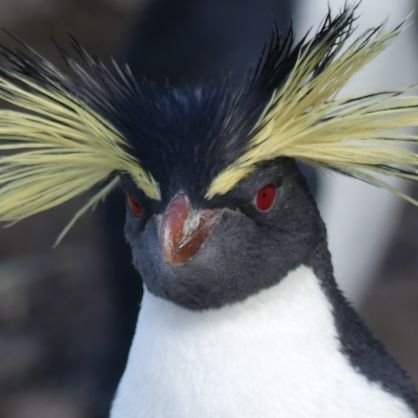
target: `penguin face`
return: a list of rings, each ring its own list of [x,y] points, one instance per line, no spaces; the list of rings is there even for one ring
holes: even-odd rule
[[[191,198],[186,190],[180,190],[164,197],[162,204],[154,206],[138,192],[128,191],[128,206],[125,233],[132,250],[134,264],[150,292],[184,307],[195,310],[220,307],[226,304],[242,300],[264,288],[274,285],[291,270],[307,262],[321,235],[320,219],[315,204],[310,196],[302,176],[292,160],[284,159],[258,167],[256,171],[225,196],[215,198],[209,202],[203,199]]]

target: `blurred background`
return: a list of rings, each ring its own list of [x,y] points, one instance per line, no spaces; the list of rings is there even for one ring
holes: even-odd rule
[[[55,238],[84,199],[78,199],[60,208],[0,231],[0,418],[101,418],[107,416],[111,400],[124,366],[137,315],[141,292],[140,278],[131,270],[128,249],[123,239],[124,197],[117,193],[93,214],[82,219],[57,249],[50,248]],[[0,0],[0,26],[16,34],[58,65],[63,66],[51,39],[67,45],[70,32],[89,50],[101,58],[112,54],[130,63],[135,73],[163,83],[167,78],[174,84],[219,77],[233,71],[233,83],[258,59],[264,40],[270,35],[272,19],[276,20],[281,31],[285,32],[293,18],[298,37],[312,26],[316,27],[324,16],[329,5],[337,12],[346,0]],[[308,172],[328,227],[337,280],[373,330],[418,384],[418,214],[415,208],[402,203],[386,193],[344,178]],[[418,33],[412,24],[391,49],[349,83],[348,90],[361,91],[402,87],[418,82]],[[389,18],[389,25],[395,25],[416,8],[415,0],[364,0],[359,10],[359,30]],[[418,197],[418,186],[404,184],[413,196]],[[0,34],[1,43],[9,45],[12,40],[5,34]]]

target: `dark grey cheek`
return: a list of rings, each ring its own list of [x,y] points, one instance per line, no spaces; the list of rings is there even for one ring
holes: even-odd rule
[[[131,237],[130,243],[133,257],[133,263],[137,270],[140,274],[148,288],[150,287],[160,286],[159,282],[161,281],[162,276],[161,271],[164,267],[157,235],[156,227],[154,221],[149,221],[143,230],[137,231],[137,235]]]
[[[140,232],[143,227],[142,223],[138,222],[129,212],[127,209],[126,214],[124,232],[125,238],[130,245],[132,246]]]
[[[236,274],[240,272],[239,263],[234,263],[235,258],[239,257],[240,237],[235,235],[239,229],[239,220],[232,218],[228,220],[223,219],[208,239],[195,257],[190,260],[185,266],[173,267],[166,264],[162,259],[155,218],[151,218],[141,230],[131,219],[127,219],[125,230],[126,237],[131,247],[134,265],[141,276],[148,290],[158,296],[166,298],[176,303],[193,308],[199,307],[203,305],[213,305],[215,300],[222,300],[226,289],[238,281]]]
[[[227,211],[198,253],[183,266],[173,267],[166,264],[162,259],[155,218],[151,218],[142,229],[128,220],[125,230],[127,238],[131,245],[134,264],[149,291],[159,296],[191,309],[202,309],[216,307],[244,299],[260,290],[275,284],[300,262],[300,256],[304,251],[304,240],[295,240],[295,234],[276,229],[271,225],[264,227],[239,212]]]
[[[148,222],[144,224],[135,219],[127,212],[124,230],[125,237],[131,248],[132,260],[134,266],[141,276],[144,281],[153,278],[154,280],[158,279],[156,268],[157,265],[161,264],[161,260],[159,258],[159,249],[157,246],[158,242],[153,239],[152,229],[155,227]]]

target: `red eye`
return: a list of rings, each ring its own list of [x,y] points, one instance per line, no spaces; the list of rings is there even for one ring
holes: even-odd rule
[[[143,210],[141,206],[140,206],[138,202],[133,196],[129,195],[128,194],[127,199],[128,205],[134,217],[139,217],[141,214]]]
[[[272,206],[274,202],[276,194],[276,188],[273,184],[269,184],[259,190],[256,196],[255,201],[256,206],[259,211],[264,212],[268,211]]]

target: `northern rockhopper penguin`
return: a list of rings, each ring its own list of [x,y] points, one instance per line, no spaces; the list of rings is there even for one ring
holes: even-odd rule
[[[336,96],[348,79],[377,55],[402,29],[402,25],[388,32],[378,27],[350,41],[356,8],[347,7],[333,18],[330,13],[317,33],[295,44],[292,31],[282,38],[275,30],[256,68],[237,86],[225,81],[172,87],[134,78],[128,67],[111,62],[107,67],[74,42],[78,61],[61,52],[73,74],[68,77],[22,42],[17,49],[0,49],[6,63],[0,70],[0,98],[13,104],[13,110],[0,110],[0,220],[12,223],[53,207],[93,187],[95,193],[64,230],[60,240],[77,219],[120,185],[126,193],[127,207],[126,236],[132,250],[133,261],[146,287],[130,356],[111,411],[111,418],[241,418],[314,417],[405,418],[418,416],[418,397],[407,376],[374,338],[340,292],[334,280],[325,229],[296,160],[333,170],[390,190],[414,204],[418,202],[384,182],[385,175],[418,181],[416,153],[402,146],[404,142],[418,142],[416,134],[406,136],[400,129],[418,126],[418,96],[403,91],[363,93],[353,97]]]

